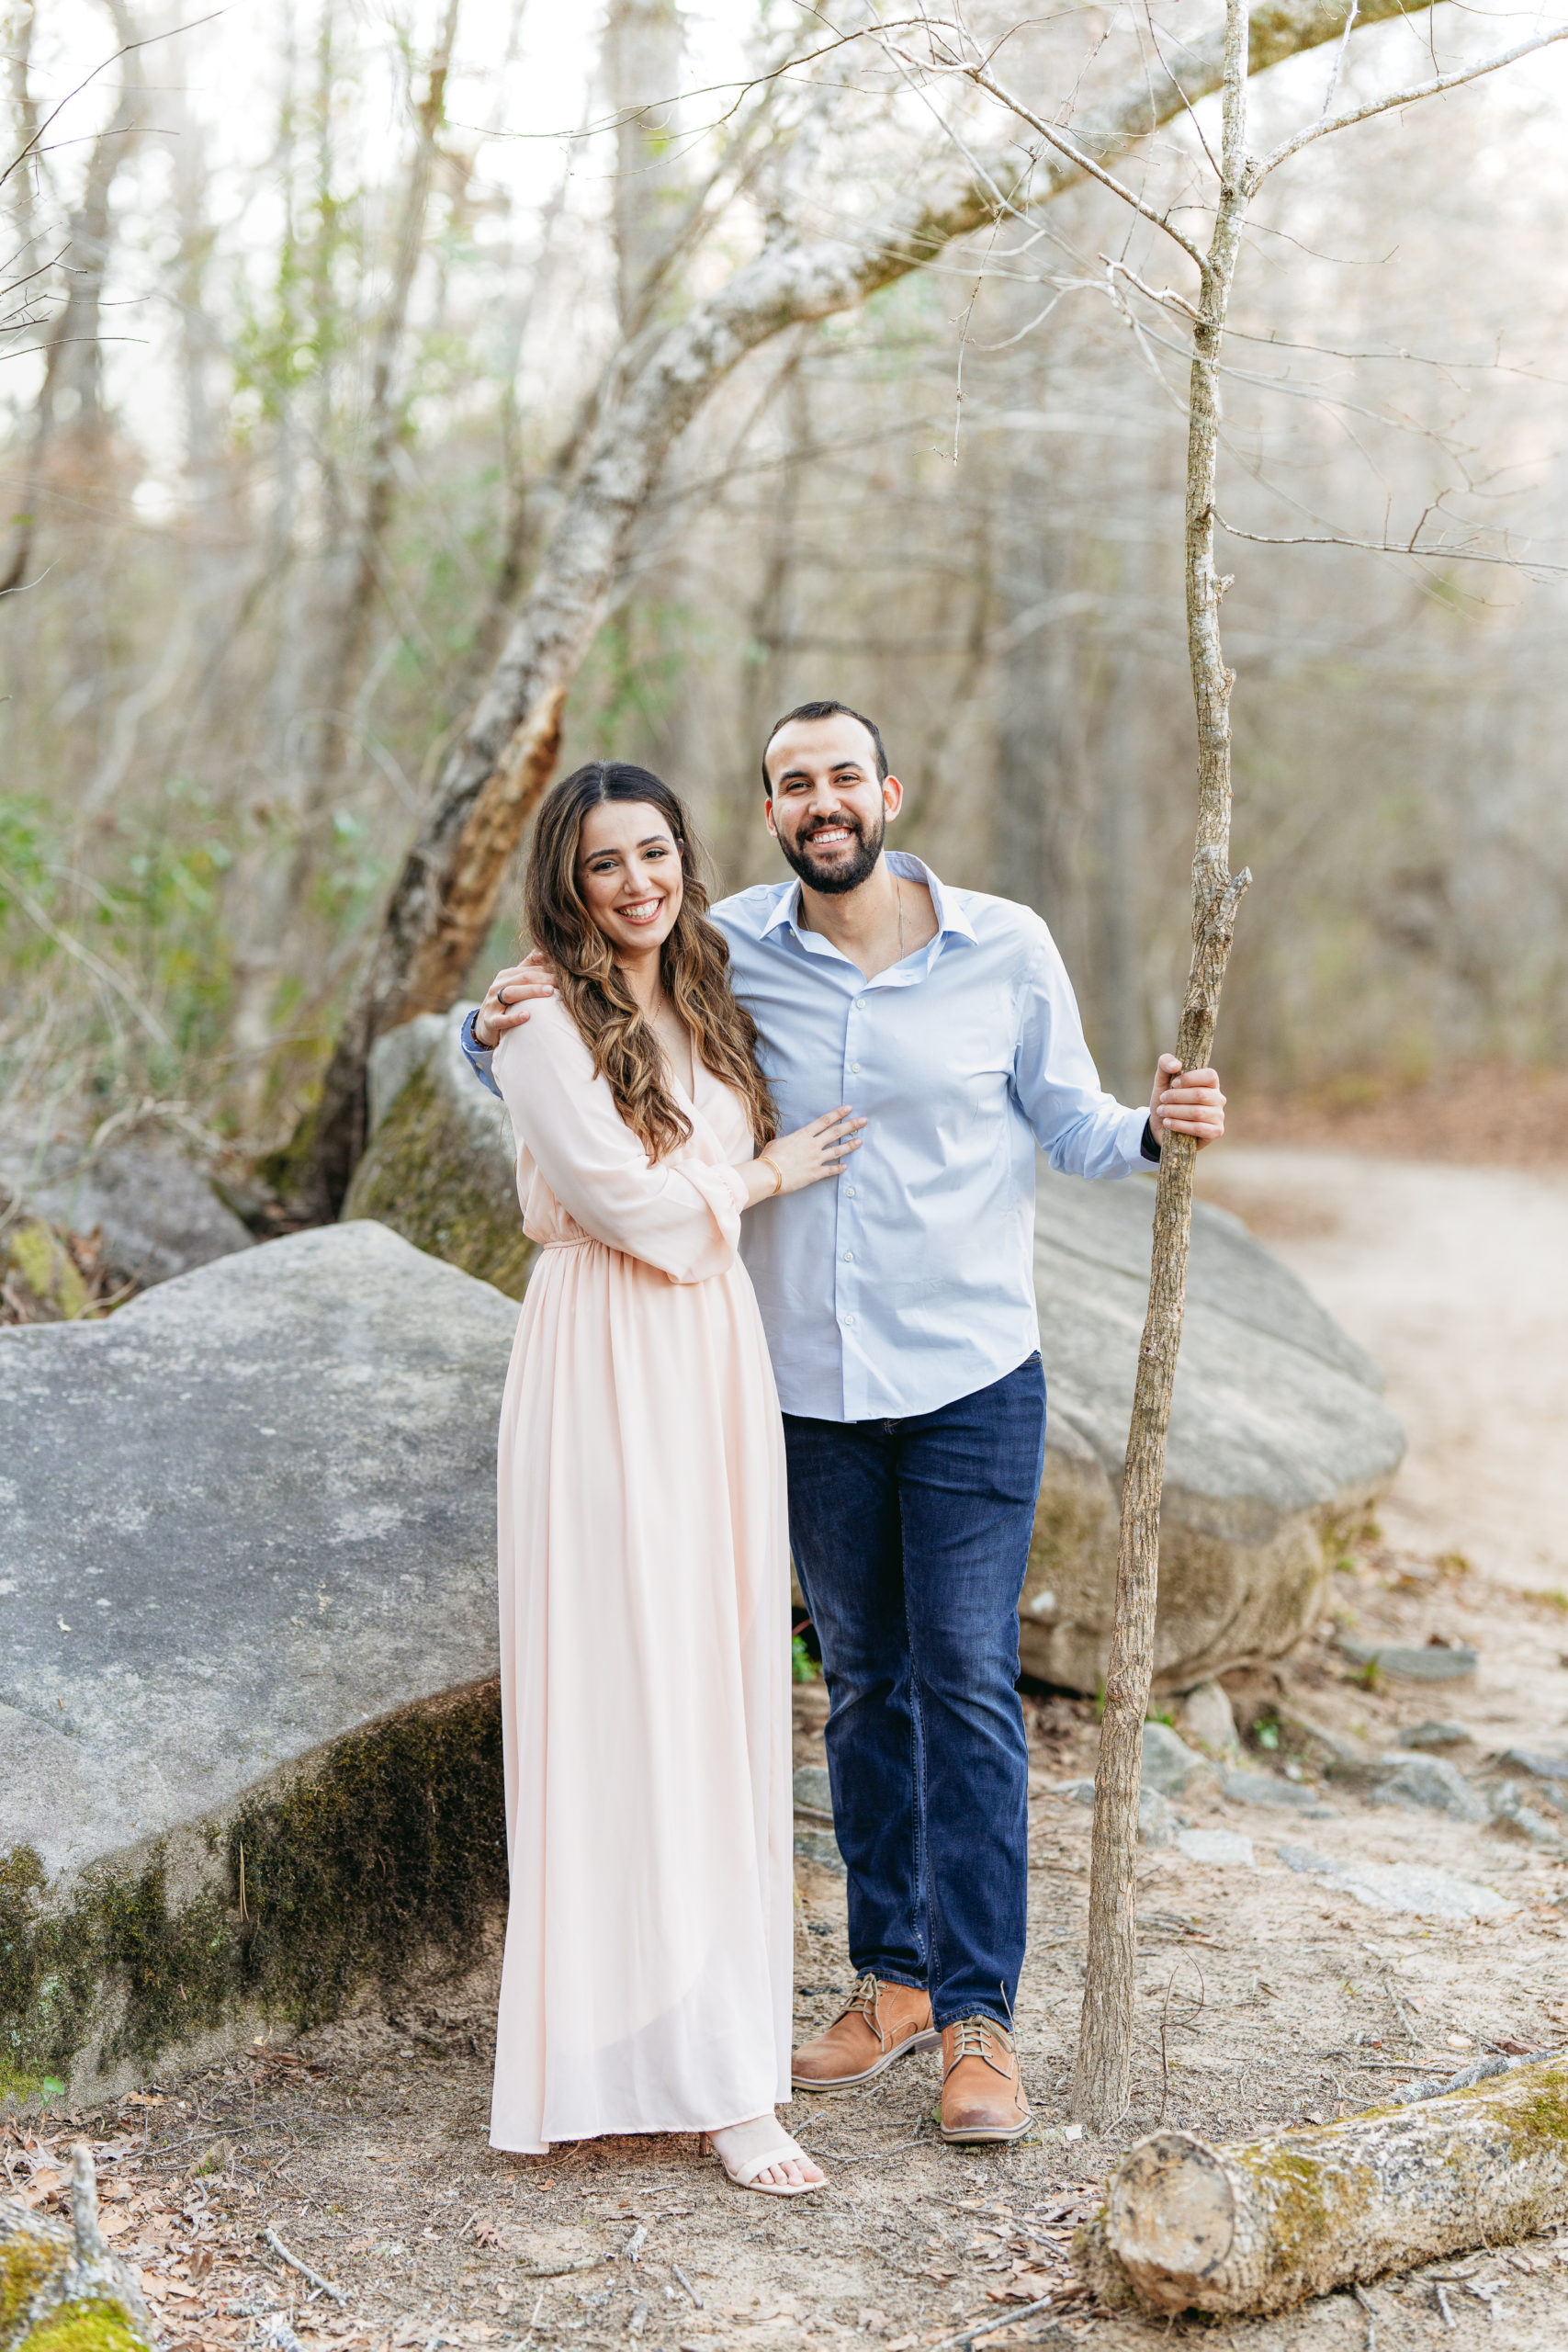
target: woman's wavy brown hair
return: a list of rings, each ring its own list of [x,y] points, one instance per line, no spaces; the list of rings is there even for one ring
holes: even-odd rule
[[[671,1091],[663,1051],[631,993],[606,938],[594,923],[579,888],[578,871],[582,824],[589,811],[606,803],[648,804],[665,820],[680,854],[683,881],[682,904],[660,956],[662,979],[705,1068],[742,1095],[759,1151],[778,1134],[775,1106],[757,1060],[758,1029],[730,989],[728,944],[707,916],[708,898],[698,869],[701,854],[681,800],[659,777],[632,763],[603,760],[582,766],[550,789],[537,813],[526,875],[524,906],[533,945],[550,959],[561,997],[592,1054],[596,1074],[606,1077],[622,1118],[656,1160],[690,1136],[691,1122]]]

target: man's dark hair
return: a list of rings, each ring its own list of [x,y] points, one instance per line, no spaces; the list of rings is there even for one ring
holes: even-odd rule
[[[772,799],[772,784],[767,766],[766,753],[773,739],[782,729],[795,720],[818,721],[840,715],[850,717],[866,729],[874,743],[877,781],[885,781],[890,770],[880,731],[872,719],[840,700],[827,699],[808,702],[795,707],[775,721],[765,741],[761,761],[761,770],[765,794]]]

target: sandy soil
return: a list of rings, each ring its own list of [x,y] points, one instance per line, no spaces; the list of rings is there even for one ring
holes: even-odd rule
[[[1336,1152],[1229,1147],[1199,1161],[1202,1195],[1235,1211],[1294,1269],[1386,1372],[1388,1399],[1407,1428],[1411,1452],[1382,1516],[1392,1540],[1431,1555],[1456,1549],[1501,1582],[1568,1591],[1568,1179],[1559,1174],[1372,1159]]]
[[[163,2081],[110,2112],[12,2134],[1,2152],[15,2183],[46,2204],[78,2126],[99,2146],[118,2245],[140,2264],[169,2345],[373,2347],[656,2346],[705,2352],[869,2337],[885,2352],[923,2352],[1050,2294],[1057,2310],[1016,2324],[1022,2338],[1137,2352],[1201,2335],[1243,2352],[1322,2352],[1416,2345],[1556,2352],[1568,2341],[1568,2233],[1433,2267],[1451,2278],[1447,2318],[1424,2272],[1262,2323],[1140,2323],[1066,2301],[1070,2236],[1122,2150],[1163,2119],[1218,2138],[1329,2119],[1488,2050],[1554,2047],[1568,2040],[1568,1883],[1557,1860],[1494,1830],[1367,1803],[1332,1783],[1321,1820],[1189,1795],[1182,1813],[1251,1839],[1251,1865],[1205,1866],[1167,1848],[1140,1863],[1141,1962],[1133,2111],[1111,2135],[1068,2138],[1065,2093],[1081,1979],[1089,1811],[1053,1784],[1092,1770],[1097,1732],[1089,1703],[1038,1692],[1029,1700],[1034,1780],[1030,1954],[1019,1998],[1020,2042],[1040,2132],[1010,2152],[946,2150],[935,2137],[936,2064],[917,2056],[863,2090],[794,2105],[791,2122],[832,2176],[827,2192],[789,2204],[736,2193],[692,2140],[588,2143],[535,2160],[492,2154],[485,2144],[495,1956],[475,1953],[468,1980],[412,2010],[359,2017],[193,2076]],[[1551,1342],[1568,1284],[1568,1193],[1543,1180],[1439,1169],[1379,1169],[1294,1151],[1231,1154],[1204,1184],[1247,1212],[1385,1363],[1414,1444],[1399,1498],[1336,1577],[1333,1615],[1286,1667],[1228,1678],[1244,1727],[1288,1702],[1381,1747],[1409,1724],[1439,1714],[1469,1736],[1448,1754],[1481,1782],[1509,1744],[1568,1748],[1568,1615],[1528,1583],[1568,1582],[1536,1452],[1559,1443],[1563,1350]],[[1506,1915],[1464,1926],[1379,1911],[1280,1862],[1280,1844],[1308,1844],[1324,1858],[1437,1863],[1504,1895]],[[796,2009],[802,2035],[829,2018],[850,1986],[841,1877],[799,1865]],[[1433,1634],[1477,1645],[1479,1671],[1459,1684],[1362,1688],[1334,1639],[1341,1625],[1421,1644]],[[821,1691],[797,1692],[796,1760],[820,1761]],[[345,2297],[327,2298],[265,2243],[268,2229]]]

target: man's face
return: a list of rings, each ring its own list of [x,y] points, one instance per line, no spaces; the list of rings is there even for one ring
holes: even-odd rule
[[[794,720],[775,733],[767,750],[766,763],[773,788],[766,820],[789,864],[811,889],[835,896],[857,888],[870,875],[882,850],[886,822],[901,806],[902,787],[894,776],[877,780],[874,743],[865,727],[843,713],[821,720]]]

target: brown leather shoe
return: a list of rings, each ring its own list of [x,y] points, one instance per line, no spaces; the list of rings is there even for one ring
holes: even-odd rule
[[[929,1995],[923,1991],[868,1976],[860,1981],[852,1998],[832,2026],[793,2053],[792,2082],[795,2089],[825,2091],[867,2081],[912,2051],[934,2048],[941,2038],[933,2028]]]
[[[1015,2141],[1026,2131],[1032,2120],[1011,2034],[988,2016],[976,2015],[943,2029],[942,2038],[943,2080],[941,2114],[941,2138],[955,2143]]]

